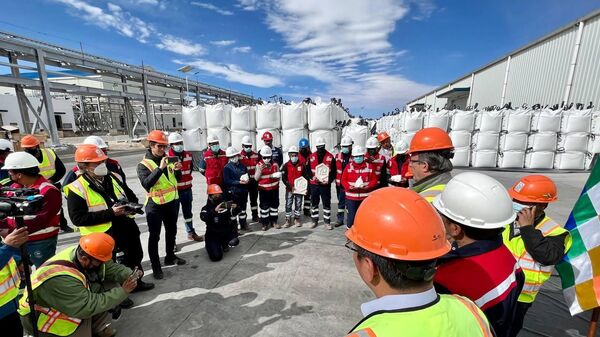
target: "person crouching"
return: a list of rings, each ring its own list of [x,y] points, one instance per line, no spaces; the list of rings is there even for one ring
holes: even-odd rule
[[[225,202],[223,196],[223,192],[219,185],[215,184],[208,185],[207,195],[208,194],[207,204],[201,209],[200,219],[206,223],[205,243],[205,247],[209,256],[210,260],[214,262],[219,261],[223,258],[223,254],[229,250],[229,246],[236,246],[240,243],[237,237],[237,231],[231,218],[239,212],[238,208],[236,204]]]

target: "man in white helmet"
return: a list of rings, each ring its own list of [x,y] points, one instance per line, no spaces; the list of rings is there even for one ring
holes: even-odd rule
[[[518,263],[503,242],[502,233],[505,227],[514,221],[516,217],[511,199],[507,191],[498,181],[484,174],[472,172],[458,174],[448,182],[444,190],[434,199],[432,204],[440,214],[446,228],[447,235],[453,247],[450,252],[438,260],[439,265],[434,278],[435,287],[438,292],[464,296],[476,303],[485,314],[498,337],[506,337],[514,320],[517,306],[517,300],[524,283],[524,275]]]
[[[281,228],[278,222],[279,192],[279,180],[281,176],[278,165],[272,158],[273,153],[269,146],[265,146],[261,148],[260,153],[261,159],[257,165],[255,175],[255,179],[258,183],[260,206],[260,219],[262,226],[262,230],[265,231],[271,226],[277,229]]]
[[[344,219],[346,211],[346,203],[345,190],[341,183],[341,179],[343,171],[350,161],[352,152],[353,142],[352,138],[348,136],[344,136],[341,140],[340,147],[340,152],[336,154],[335,158],[336,168],[336,189],[338,202],[337,217],[337,222],[336,226],[342,226],[344,223]]]
[[[225,152],[221,149],[219,137],[213,134],[209,134],[207,139],[208,149],[204,152],[199,164],[199,171],[206,177],[207,185],[216,184],[223,187],[223,170],[228,161]]]
[[[306,176],[309,177],[311,198],[311,215],[312,223],[311,228],[315,228],[318,224],[319,216],[319,204],[321,200],[323,204],[323,216],[326,228],[332,231],[331,218],[331,183],[335,180],[336,174],[336,162],[335,158],[330,152],[325,149],[326,143],[324,137],[317,137],[315,143],[316,151],[310,155],[306,168]],[[328,176],[321,176],[317,174],[317,167],[322,164],[329,170]]]
[[[7,170],[3,170],[4,163],[7,156],[14,151],[14,149],[11,141],[6,139],[0,139],[0,185],[6,186],[10,185],[11,181]]]
[[[246,166],[240,162],[240,151],[233,147],[228,147],[226,151],[228,162],[225,166],[223,176],[225,189],[224,190],[226,200],[231,202],[236,206],[231,209],[231,220],[234,225],[234,227],[237,231],[239,219],[239,228],[243,231],[249,231],[250,229],[247,223],[247,215],[246,210],[247,206],[248,192],[247,186],[250,180]]]
[[[252,221],[257,222],[259,221],[258,214],[258,186],[257,182],[254,178],[256,170],[256,166],[259,161],[259,157],[257,152],[253,151],[253,143],[249,135],[247,135],[242,138],[242,150],[240,153],[240,161],[246,168],[251,181],[247,184],[248,192],[248,196],[250,200],[250,204],[252,216]]]
[[[376,137],[370,137],[366,143],[366,151],[365,160],[373,166],[379,182],[377,187],[383,187],[387,186],[386,169],[387,165],[385,157],[379,152],[379,143]]]
[[[407,173],[408,175],[409,158],[407,153],[408,149],[408,144],[401,140],[395,146],[395,154],[387,163],[387,172],[386,176],[388,180],[388,184],[391,185],[401,187],[407,187],[409,186]]]

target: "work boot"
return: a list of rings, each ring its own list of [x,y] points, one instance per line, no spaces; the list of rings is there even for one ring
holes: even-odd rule
[[[344,225],[344,222],[343,221],[339,221],[333,225],[335,226],[333,227],[337,227],[336,228]]]
[[[162,270],[160,266],[156,267],[158,268],[152,267],[153,273],[153,277],[158,280],[165,278]]]
[[[120,307],[124,309],[130,309],[132,306],[133,308],[134,302],[129,298],[127,298],[119,304]]]
[[[250,225],[245,224],[247,225],[244,225],[240,227],[240,231],[248,232],[252,232],[252,229],[248,226]]]
[[[262,226],[262,231],[264,231],[268,230],[268,225],[264,224]]]
[[[286,228],[288,228],[292,226],[292,222],[291,218],[286,218],[286,221],[283,227]]]
[[[326,223],[325,228],[329,230],[333,230],[334,226],[330,223],[328,224],[327,225]]]
[[[276,222],[274,222],[273,225],[274,228],[277,229],[281,229],[281,225],[280,225]]]
[[[156,286],[152,283],[147,283],[139,279],[136,287],[133,291],[133,293],[138,292],[150,290],[154,288]]]
[[[191,233],[189,234],[188,235],[188,239],[192,241],[201,242],[205,241],[204,240],[204,237],[202,235],[198,235],[195,233]]]
[[[316,228],[318,224],[318,223],[317,221],[313,221],[309,228],[312,229]]]
[[[296,227],[302,227],[302,223],[301,223],[300,219],[297,218],[294,220]]]
[[[185,265],[187,261],[174,255],[171,257],[165,257],[164,261],[164,265],[168,266],[173,265]]]
[[[112,326],[112,324],[108,323],[110,324],[101,330],[93,333],[93,336],[96,337],[112,337],[116,335],[117,331]]]

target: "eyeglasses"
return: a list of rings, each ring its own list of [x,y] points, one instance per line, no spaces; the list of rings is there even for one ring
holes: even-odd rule
[[[348,249],[354,252],[358,253],[358,249],[354,246],[353,242],[348,240],[344,246]]]
[[[410,159],[410,161],[409,159],[410,163],[423,163],[423,161]]]
[[[158,144],[154,145],[158,148],[162,149],[166,149],[168,146],[166,145]]]

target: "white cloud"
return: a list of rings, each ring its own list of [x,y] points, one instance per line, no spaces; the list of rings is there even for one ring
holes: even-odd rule
[[[233,15],[235,14],[231,11],[220,8],[210,3],[194,1],[192,1],[191,4],[199,7],[213,11],[218,13],[222,15],[229,16]]]
[[[259,5],[259,0],[238,0],[238,6],[245,10],[249,11],[253,11],[258,9]]]
[[[190,62],[185,62],[176,60],[175,63],[182,64],[188,64],[193,66],[197,69],[211,74],[223,76],[228,81],[264,88],[279,86],[284,84],[281,80],[273,76],[262,74],[251,73],[243,70],[239,66],[232,64],[228,64],[216,63],[201,59],[197,59]]]
[[[219,40],[217,41],[211,41],[210,43],[214,45],[223,47],[224,46],[228,46],[234,44],[235,44],[236,41],[234,40]]]
[[[253,49],[249,46],[241,46],[239,47],[235,47],[231,50],[233,50],[233,52],[242,53],[248,53]]]
[[[156,44],[158,48],[171,51],[178,54],[189,56],[198,56],[204,54],[205,50],[203,46],[185,39],[168,35],[164,35],[160,37],[160,43]]]

